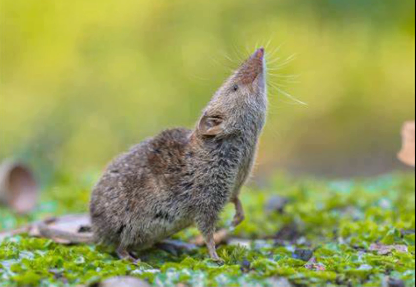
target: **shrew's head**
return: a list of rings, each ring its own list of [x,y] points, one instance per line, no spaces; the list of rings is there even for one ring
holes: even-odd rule
[[[198,136],[203,137],[219,137],[223,138],[237,134],[249,130],[253,132],[260,132],[264,125],[267,111],[266,67],[265,58],[265,50],[262,48],[258,50],[245,62],[234,73],[222,86],[216,93],[204,111],[196,130]]]

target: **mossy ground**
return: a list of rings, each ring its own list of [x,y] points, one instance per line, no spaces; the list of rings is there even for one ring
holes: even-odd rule
[[[154,285],[168,287],[183,283],[187,286],[267,286],[269,278],[286,277],[296,286],[381,286],[387,276],[403,280],[408,287],[415,286],[415,175],[391,175],[369,180],[334,181],[296,180],[281,176],[273,177],[267,187],[245,189],[242,195],[247,215],[246,221],[232,233],[234,237],[248,240],[249,248],[233,245],[221,246],[219,252],[226,262],[221,268],[206,258],[206,249],[175,256],[160,250],[152,250],[142,255],[143,263],[138,267],[119,260],[98,246],[62,246],[45,239],[37,239],[24,236],[16,236],[0,243],[0,287],[27,286],[75,286],[84,285],[117,275],[130,275],[144,278]],[[0,209],[0,230],[16,227],[27,222],[52,215],[85,212],[88,205],[89,191],[95,176],[81,180],[66,176],[60,176],[53,185],[42,194],[42,203],[33,215],[26,217],[18,217],[4,209]],[[379,255],[375,252],[369,251],[370,245],[377,242],[388,245],[397,244],[408,246],[408,252],[402,253],[395,251],[388,255]],[[266,213],[264,206],[273,195],[283,196],[289,199],[283,213]],[[297,226],[296,242],[285,242],[277,239],[276,234],[285,226]],[[307,268],[306,263],[293,254],[297,248],[313,251],[316,262],[315,268]],[[227,226],[232,219],[233,211],[230,207],[224,212],[222,226]],[[187,240],[198,234],[193,228],[178,235],[178,239]]]

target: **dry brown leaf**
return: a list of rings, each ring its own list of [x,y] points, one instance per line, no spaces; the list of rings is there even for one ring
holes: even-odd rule
[[[1,241],[9,237],[10,237],[23,234],[28,234],[29,236],[36,237],[40,237],[40,232],[38,227],[41,222],[35,222],[19,228],[12,230],[8,230],[1,232],[0,233],[0,241]],[[48,222],[52,219],[47,219],[43,221],[43,223]]]
[[[319,264],[317,260],[314,256],[313,258],[311,258],[305,266],[305,268],[306,268],[313,271],[326,271],[326,268],[324,264],[320,263]]]
[[[32,227],[33,226],[29,226],[31,225],[23,227],[13,230],[0,232],[0,242],[5,239],[9,237],[10,237],[22,234],[29,233]]]
[[[215,233],[214,238],[216,245],[219,245],[223,243],[226,243],[229,238],[229,233],[227,229],[221,229]],[[205,245],[205,241],[202,235],[198,236],[198,237],[191,241],[191,243],[196,245],[199,246],[203,246]]]
[[[405,123],[405,124],[402,131],[403,145],[401,150],[398,156],[401,161],[407,165],[415,167],[415,160],[416,162],[415,155],[415,122],[413,121],[414,122],[409,122]]]
[[[376,252],[380,255],[387,255],[395,251],[402,253],[408,253],[408,247],[404,245],[392,245],[376,244],[372,244],[370,247],[370,251],[374,251]]]
[[[26,166],[22,164],[11,161],[6,161],[0,165],[0,202],[11,208],[16,212],[22,214],[28,213],[33,210],[37,202],[38,190],[38,186],[31,170]]]
[[[85,227],[90,227],[90,219],[88,214],[82,214],[78,215],[70,215],[64,216],[57,218],[49,218],[42,221],[35,222],[25,226],[12,230],[5,231],[0,233],[0,242],[6,238],[22,234],[27,234],[33,237],[42,237],[46,238],[51,239],[56,242],[62,244],[69,244],[76,243],[67,238],[60,238],[59,234],[66,233],[72,234],[78,236],[85,237],[86,239],[90,238],[92,234],[88,232],[79,232]]]
[[[82,242],[87,243],[91,242],[92,237],[92,233],[88,232],[79,232],[82,230],[91,226],[90,218],[88,214],[80,214],[78,215],[67,215],[62,217],[56,218],[43,222],[37,225],[41,237],[49,238],[57,243],[64,244],[69,244],[80,243]]]

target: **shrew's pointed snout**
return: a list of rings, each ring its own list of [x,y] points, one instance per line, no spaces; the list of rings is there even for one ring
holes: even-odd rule
[[[249,84],[253,83],[256,78],[264,72],[265,60],[265,50],[264,48],[260,48],[247,60],[237,72],[237,76],[242,83],[245,84]]]
[[[262,61],[263,61],[263,60],[265,53],[265,49],[263,48],[258,49],[254,54],[253,57]]]

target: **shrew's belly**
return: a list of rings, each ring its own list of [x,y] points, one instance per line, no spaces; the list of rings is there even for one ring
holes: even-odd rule
[[[238,172],[236,181],[232,197],[238,197],[241,188],[246,182],[250,176],[254,162],[255,158],[255,152],[254,148],[246,150],[246,155],[243,159],[242,163]]]
[[[144,235],[141,239],[139,245],[140,248],[143,249],[149,248],[155,244],[167,239],[179,232],[189,227],[193,224],[193,220],[189,217],[183,216],[179,216],[174,219],[158,218],[153,220],[147,227]]]

